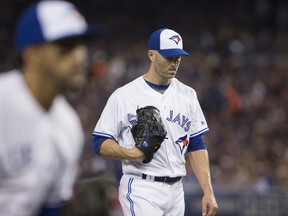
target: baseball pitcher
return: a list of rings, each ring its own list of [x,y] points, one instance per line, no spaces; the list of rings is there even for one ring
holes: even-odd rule
[[[186,153],[204,193],[202,207],[202,215],[215,215],[218,209],[211,182],[207,149],[204,141],[203,134],[208,131],[208,126],[197,98],[196,91],[175,78],[182,56],[190,56],[187,52],[183,50],[183,43],[181,35],[170,29],[165,28],[154,31],[150,37],[148,54],[151,64],[148,72],[129,83],[118,89],[111,95],[93,132],[93,146],[95,153],[113,159],[118,159],[122,160],[123,175],[120,182],[119,193],[119,199],[125,216],[131,215],[144,216],[150,215],[157,216],[183,216],[185,211],[182,177],[186,175],[185,162]]]

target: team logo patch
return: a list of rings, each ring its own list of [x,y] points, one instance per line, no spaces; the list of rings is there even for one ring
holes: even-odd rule
[[[181,154],[183,154],[183,152],[186,146],[187,147],[189,143],[189,140],[187,138],[187,133],[185,136],[178,138],[179,139],[175,142],[179,147]]]
[[[180,36],[178,35],[174,35],[168,39],[173,40],[178,46],[178,44],[181,40]]]

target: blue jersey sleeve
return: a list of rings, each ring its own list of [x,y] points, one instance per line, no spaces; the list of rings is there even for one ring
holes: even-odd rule
[[[194,137],[190,137],[189,142],[188,148],[187,149],[187,153],[190,152],[199,150],[203,149],[207,149],[204,139],[203,134],[199,134],[201,135],[198,135]]]
[[[99,156],[100,154],[100,149],[103,142],[107,139],[110,139],[107,137],[105,137],[93,134],[93,138],[92,145],[94,153],[98,154]]]
[[[42,208],[42,209],[39,215],[40,216],[60,216],[60,207],[51,208],[47,208],[46,207]]]

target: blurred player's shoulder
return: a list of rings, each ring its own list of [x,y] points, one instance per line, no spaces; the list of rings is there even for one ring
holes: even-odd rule
[[[51,109],[51,111],[56,113],[59,112],[63,117],[68,116],[72,116],[76,117],[77,116],[77,112],[76,111],[70,104],[63,95],[58,95],[54,100],[53,105]],[[78,120],[78,117],[77,118]]]
[[[50,115],[55,122],[57,122],[57,125],[67,132],[71,137],[75,137],[75,139],[83,139],[84,134],[83,133],[80,120],[78,116],[77,112],[68,102],[64,96],[60,95],[54,99],[54,100]],[[82,143],[78,140],[79,142],[77,143]]]
[[[12,71],[1,73],[0,78],[0,92],[1,110],[7,112],[13,112],[21,114],[26,114],[30,113],[36,115],[37,112],[40,115],[42,115],[44,111],[37,102],[29,90],[27,85],[21,72],[17,70],[12,70]]]
[[[12,71],[1,73],[0,78],[0,99],[2,104],[2,108],[6,107],[7,111],[13,111],[10,109],[17,110],[23,110],[23,112],[32,109],[32,112],[35,112],[36,110],[41,112],[39,105],[37,107],[37,104],[35,100],[31,94],[28,90],[28,88],[23,76],[20,71],[16,70],[12,70]],[[31,108],[34,107],[33,109]]]
[[[0,75],[0,92],[2,92],[7,91],[17,85],[23,79],[21,73],[17,70],[11,70],[13,71],[1,72]]]

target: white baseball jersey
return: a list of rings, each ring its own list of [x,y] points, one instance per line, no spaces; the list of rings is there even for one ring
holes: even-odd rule
[[[128,174],[134,174],[141,175],[142,173],[154,176],[166,176],[173,177],[186,175],[185,162],[184,155],[189,144],[189,138],[208,131],[208,127],[197,97],[196,92],[191,88],[174,78],[166,91],[162,94],[151,88],[145,81],[143,75],[133,81],[118,89],[111,95],[92,134],[114,139],[122,146],[126,148],[131,148],[136,145],[131,133],[131,128],[136,122],[136,109],[149,105],[157,107],[160,111],[161,117],[167,132],[167,139],[165,139],[160,148],[156,153],[150,163],[146,164],[139,161],[122,160],[123,173]]]
[[[49,111],[45,111],[35,99],[28,89],[23,77],[20,72],[16,71],[7,72],[0,75],[0,216],[29,216],[34,215],[43,204],[53,205],[70,198],[77,171],[77,164],[81,154],[84,140],[84,136],[80,121],[76,113],[62,96],[56,97]]]

